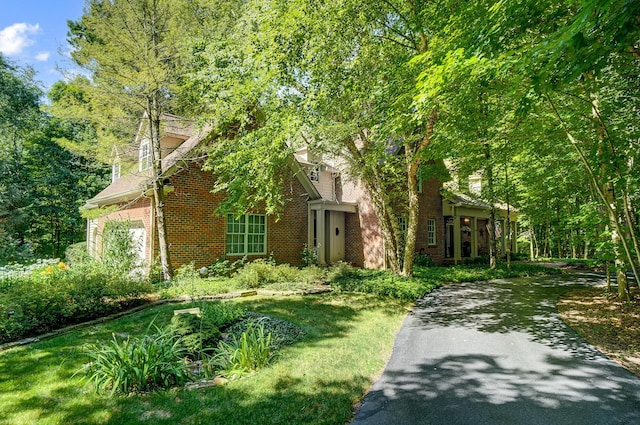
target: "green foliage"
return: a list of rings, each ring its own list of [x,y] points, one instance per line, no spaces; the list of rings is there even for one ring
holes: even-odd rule
[[[406,301],[412,301],[420,298],[438,286],[448,282],[456,282],[486,280],[500,278],[554,274],[560,273],[561,271],[534,264],[518,263],[512,263],[510,271],[505,264],[500,264],[497,269],[491,270],[483,263],[456,266],[444,267],[415,267],[413,278],[407,278],[399,277],[387,271],[359,269],[344,265],[337,268],[331,282],[333,288],[342,291],[369,293],[393,298]]]
[[[0,138],[3,142],[0,147],[0,263],[11,261],[26,261],[38,256],[62,257],[64,250],[67,246],[84,238],[84,223],[77,211],[83,201],[91,197],[106,183],[104,167],[65,150],[55,142],[60,137],[74,138],[77,134],[76,129],[45,114],[40,108],[41,92],[33,78],[32,72],[15,67],[0,57]]]
[[[240,259],[236,260],[232,262],[225,258],[219,258],[214,261],[208,268],[208,272],[210,276],[215,276],[230,277],[244,266],[246,262],[246,255]]]
[[[169,282],[164,282],[157,285],[159,295],[163,298],[173,298],[185,296],[195,297],[227,293],[241,288],[236,281],[232,279],[218,277],[216,278],[199,278],[196,280],[178,280],[174,279]]]
[[[247,312],[245,308],[236,304],[225,302],[210,302],[208,303],[204,303],[200,305],[201,313],[204,321],[206,321],[210,326],[214,326],[221,329],[225,329],[228,326],[240,320],[246,316]]]
[[[79,242],[68,246],[65,251],[65,259],[67,263],[71,264],[78,263],[82,263],[90,261],[89,256],[87,249],[87,242]]]
[[[282,348],[277,363],[255,376],[227,387],[185,391],[180,388],[135,397],[108,397],[94,392],[81,373],[76,372],[89,360],[82,354],[81,347],[98,341],[109,342],[113,331],[117,336],[125,333],[134,337],[144,335],[150,320],[162,327],[172,317],[175,304],[158,305],[134,314],[21,347],[1,351],[0,408],[3,424],[46,423],[96,425],[101,423],[136,424],[163,423],[187,424],[194,421],[209,424],[244,425],[271,421],[277,417],[280,423],[328,425],[346,423],[352,419],[353,401],[361,398],[379,374],[391,352],[394,339],[407,312],[405,303],[399,303],[387,298],[342,293],[308,297],[251,297],[231,301],[254,311],[289,319],[294,318],[306,331],[305,342]],[[37,405],[36,409],[24,409],[26,403]]]
[[[314,265],[317,265],[318,261],[318,258],[317,253],[315,248],[311,248],[306,244],[305,244],[301,254],[302,260],[302,264],[307,267]]]
[[[23,272],[0,276],[0,342],[6,342],[41,333],[117,311],[138,301],[141,296],[154,290],[147,283],[128,279],[114,272],[100,263],[95,262],[76,264],[70,268],[63,262],[27,269]]]
[[[215,347],[221,336],[220,330],[209,321],[197,315],[196,314],[182,314],[174,315],[167,329],[174,335],[180,338],[180,342],[187,352],[192,358],[196,358],[203,353],[209,351]]]
[[[228,341],[221,341],[215,355],[211,360],[219,375],[229,378],[240,377],[252,372],[256,372],[267,365],[272,358],[271,339],[271,333],[265,334],[264,326],[255,322],[251,322],[243,333],[239,337],[232,335]]]
[[[432,266],[433,262],[432,258],[427,255],[419,253],[415,255],[414,260],[414,265],[420,267],[427,267]]]
[[[276,265],[271,261],[263,259],[258,259],[247,264],[235,274],[235,278],[241,286],[249,288],[257,288],[264,285],[280,282],[294,281],[300,273],[298,269],[287,264]]]
[[[102,237],[103,248],[101,260],[106,267],[123,276],[130,274],[138,266],[137,248],[130,234],[130,221],[123,221],[113,220],[105,223],[104,229]]]
[[[34,258],[33,248],[31,244],[22,242],[14,238],[10,235],[0,228],[0,264],[15,263],[25,263]]]
[[[220,302],[202,302],[204,303],[193,304],[199,308],[200,314],[179,314],[173,316],[168,327],[169,331],[174,335],[179,336],[182,344],[191,358],[202,358],[205,354],[209,353],[216,348],[217,344],[221,337],[221,331],[230,325],[239,321],[247,314],[244,308],[235,304]]]
[[[85,347],[84,352],[92,361],[83,368],[88,381],[93,384],[96,392],[123,395],[146,392],[183,385],[192,378],[186,364],[183,360],[184,353],[180,339],[169,332],[156,327],[156,333],[137,338],[128,337],[121,341],[113,333],[111,342]]]
[[[409,301],[417,299],[429,292],[439,284],[437,281],[425,281],[421,279],[400,277],[388,271],[383,271],[360,269],[348,267],[343,267],[337,274],[331,284],[332,288],[342,291],[369,293],[383,296],[387,296],[400,300]]]

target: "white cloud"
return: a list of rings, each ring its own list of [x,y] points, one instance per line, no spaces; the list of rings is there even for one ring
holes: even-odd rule
[[[1,30],[0,31],[0,51],[5,55],[10,56],[20,54],[27,47],[33,44],[35,42],[29,37],[40,32],[40,26],[37,24],[33,25],[25,23],[16,23]]]
[[[49,59],[50,55],[50,52],[45,51],[43,52],[39,52],[35,57],[36,60],[41,62],[45,62]]]

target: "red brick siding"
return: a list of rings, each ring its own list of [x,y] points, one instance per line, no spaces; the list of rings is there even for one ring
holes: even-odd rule
[[[345,245],[345,260],[357,266],[362,266],[368,268],[384,268],[385,262],[382,233],[375,210],[365,189],[357,185],[358,199],[358,214],[346,214],[345,229],[346,234]],[[441,263],[444,259],[444,219],[442,213],[442,198],[440,194],[441,183],[435,179],[425,180],[423,187],[423,193],[419,194],[419,213],[416,246],[416,252],[420,251],[429,256],[437,263]],[[436,245],[428,247],[427,232],[427,221],[430,217],[436,220]]]
[[[141,198],[135,201],[128,203],[119,204],[120,210],[100,217],[97,221],[97,232],[96,249],[99,254],[102,250],[102,236],[106,222],[114,220],[121,221],[127,220],[131,222],[142,222],[146,230],[145,251],[147,259],[150,259],[151,228],[151,219],[150,200],[147,198]]]
[[[218,258],[226,257],[226,217],[216,213],[216,209],[223,199],[223,194],[212,194],[213,178],[211,174],[203,171],[196,165],[192,165],[188,170],[184,170],[173,175],[170,180],[174,190],[166,196],[165,205],[168,239],[171,245],[170,251],[172,263],[174,267],[194,261],[197,268],[209,265]],[[297,179],[292,176],[286,182],[284,193],[286,206],[278,221],[272,216],[267,217],[266,255],[273,253],[274,260],[297,265],[301,263],[301,252],[307,240],[307,214],[306,193]],[[228,256],[229,260],[243,257],[241,256]],[[253,255],[250,259],[259,258]]]
[[[440,194],[441,183],[436,179],[426,179],[423,185],[423,193],[419,194],[419,213],[416,243],[416,252],[422,252],[430,257],[437,263],[443,263],[445,255],[445,226],[442,208],[442,198]],[[436,245],[429,246],[428,243],[427,227],[428,219],[436,219]]]

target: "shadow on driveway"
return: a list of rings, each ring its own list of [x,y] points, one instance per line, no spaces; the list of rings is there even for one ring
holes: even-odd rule
[[[501,280],[450,285],[440,288],[418,302],[413,313],[407,317],[397,337],[392,357],[379,381],[375,383],[353,421],[352,425],[399,424],[634,424],[640,423],[640,379],[619,366],[584,341],[560,319],[555,306],[560,296],[568,290],[603,283],[601,276],[591,274]]]

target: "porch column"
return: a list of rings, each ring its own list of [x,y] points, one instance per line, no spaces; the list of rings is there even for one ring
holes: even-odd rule
[[[460,217],[458,216],[456,211],[454,214],[453,230],[454,234],[453,238],[454,244],[454,260],[455,264],[462,259],[461,252],[461,234]]]
[[[308,213],[307,211],[308,216],[308,220],[307,227],[308,225],[307,243],[307,247],[310,251],[314,249],[314,236],[313,238],[314,230],[314,216],[315,212],[314,211],[308,203]]]
[[[325,254],[326,250],[325,231],[325,208],[321,208],[316,211],[316,234],[317,248],[318,262],[321,266],[326,264],[326,258]]]
[[[478,256],[478,247],[477,226],[477,217],[472,217],[471,222],[471,257],[473,258]]]

